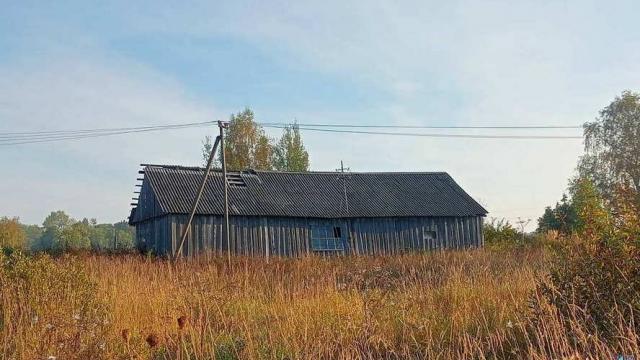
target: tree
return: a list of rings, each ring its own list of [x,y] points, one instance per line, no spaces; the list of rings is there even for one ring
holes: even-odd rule
[[[309,171],[309,158],[301,137],[298,125],[295,123],[284,128],[282,136],[277,144],[273,144],[271,139],[267,137],[261,126],[254,121],[254,113],[248,108],[231,116],[228,127],[225,133],[224,145],[227,165],[228,170],[242,170],[246,169],[267,170],[275,169],[283,171]],[[202,142],[202,163],[206,164],[212,148],[211,136],[206,136]],[[215,164],[220,166],[221,160],[219,156]]]
[[[115,229],[117,238],[117,243],[118,249],[133,249],[135,244],[135,228],[129,225],[126,221],[122,221],[114,224],[113,225]]]
[[[26,235],[17,217],[11,218],[6,217],[2,217],[0,220],[0,248],[24,249],[26,240]]]
[[[202,142],[202,161],[203,167],[206,167],[208,162],[209,157],[212,150],[213,145],[211,141],[211,136],[207,135]]]
[[[29,225],[23,224],[22,226],[24,231],[26,235],[26,246],[32,250],[36,250],[37,245],[44,232],[43,228],[37,225]]]
[[[66,227],[60,231],[55,240],[53,248],[59,251],[74,251],[88,249],[91,247],[91,242],[89,237],[90,231],[90,224],[83,222],[76,222],[71,225]]]
[[[554,230],[566,235],[571,233],[577,229],[578,223],[578,217],[573,203],[566,194],[563,194],[561,201],[556,203],[555,207],[553,208],[549,206],[545,208],[545,212],[538,220],[538,232],[546,232],[550,230]]]
[[[43,222],[43,227],[47,230],[51,230],[60,231],[74,223],[75,221],[68,216],[63,210],[59,210],[52,212],[47,216]]]
[[[87,249],[90,248],[91,242],[89,236],[91,225],[95,223],[95,219],[89,220],[86,218],[79,222],[71,218],[63,211],[58,210],[50,213],[43,222],[44,232],[38,242],[33,246],[35,250],[52,250],[61,251]]]
[[[274,150],[274,169],[282,171],[308,171],[309,167],[309,161],[308,154],[304,146],[300,133],[298,124],[294,123],[283,130],[282,136]]]
[[[271,170],[272,147],[268,138],[265,134],[263,129],[254,121],[254,113],[248,108],[243,111],[231,116],[229,124],[224,141],[227,168],[231,170],[241,170],[249,168],[259,170]]]
[[[577,215],[577,232],[588,237],[599,236],[604,236],[611,231],[612,222],[611,215],[604,203],[603,199],[595,185],[589,178],[577,178],[570,186],[570,191],[572,195],[573,206]]]
[[[620,97],[616,97],[612,103],[600,111],[599,117],[593,122],[584,124],[585,146],[585,155],[580,159],[578,170],[581,177],[589,178],[606,200],[612,200],[616,186],[627,186],[637,193],[640,189],[640,139],[640,98],[640,94],[628,91],[624,91]]]

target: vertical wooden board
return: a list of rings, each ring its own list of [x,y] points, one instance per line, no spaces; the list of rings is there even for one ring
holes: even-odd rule
[[[246,252],[248,256],[253,256],[255,252],[255,246],[254,231],[255,227],[254,227],[252,219],[248,217],[245,218],[246,227],[246,231],[245,231],[247,238],[245,241],[246,247]]]
[[[364,255],[368,254],[367,238],[368,238],[366,230],[363,225],[361,220],[358,220],[357,225],[357,235],[358,239],[357,241],[359,250],[358,250],[360,254]]]
[[[288,218],[285,222],[286,235],[287,237],[285,245],[286,245],[286,252],[287,256],[292,256],[293,252],[292,251],[293,239],[292,226],[291,222]]]
[[[470,247],[477,247],[477,241],[478,237],[477,230],[478,230],[477,225],[477,219],[476,217],[472,217],[471,220],[470,225],[471,223],[471,242]]]
[[[478,225],[478,247],[482,247],[484,246],[484,242],[483,223],[483,218],[479,216],[475,219],[477,219]]]
[[[427,250],[431,250],[435,247],[435,243],[439,241],[446,243],[447,241],[445,234],[442,233],[443,226],[442,225],[442,218],[438,217],[439,218],[428,218],[425,220],[428,225],[429,231],[435,231],[435,238],[431,237],[427,246]]]
[[[401,248],[402,252],[406,252],[408,248],[406,243],[404,239],[401,234],[401,224],[399,219],[395,217],[394,222],[394,235],[396,238],[396,240]]]
[[[275,234],[274,242],[275,240],[276,255],[278,256],[282,256],[283,254],[281,246],[281,230],[280,225],[278,220],[274,220],[273,222]]]
[[[260,227],[256,217],[255,219],[253,216],[250,220],[251,227],[251,231],[252,247],[251,256],[262,256],[265,254],[260,251],[261,249],[261,245],[259,242],[259,231]]]
[[[475,237],[476,232],[475,219],[474,217],[468,217],[468,224],[469,238],[468,243],[465,247],[470,248],[475,247],[475,243],[476,235]]]
[[[303,227],[303,220],[297,220],[296,222],[296,226],[295,230],[296,234],[296,251],[295,255],[297,256],[301,256],[302,252],[303,240],[302,241],[303,236],[302,232],[303,230],[302,225]]]
[[[290,250],[291,256],[297,256],[298,246],[298,232],[297,234],[298,227],[298,223],[296,219],[291,219],[290,224],[291,242]]]
[[[284,245],[285,250],[285,254],[288,258],[291,254],[291,238],[292,238],[291,234],[291,230],[290,221],[287,219],[283,219],[283,227],[285,240]]]
[[[292,241],[290,221],[287,219],[283,219],[283,227],[285,239],[284,245],[285,249],[285,254],[287,257],[291,256],[291,245]]]
[[[171,233],[169,245],[167,251],[171,253],[173,253],[175,248],[175,244],[176,240],[175,239],[177,229],[177,225],[174,217],[172,215],[171,220]]]
[[[459,225],[459,218],[455,217],[457,218],[454,218],[455,228],[455,237],[456,241],[459,241],[460,236]]]
[[[256,245],[257,245],[255,239],[255,226],[252,218],[247,217],[246,220],[247,224],[248,248],[248,254],[249,256],[253,256],[255,255]]]
[[[476,247],[481,247],[482,232],[481,221],[481,217],[477,216],[476,218],[475,216],[476,224]]]
[[[361,239],[361,245],[363,249],[363,254],[370,255],[372,254],[371,238],[371,234],[368,228],[364,222],[361,222],[359,226]]]
[[[386,245],[383,240],[383,224],[377,223],[375,223],[373,227],[374,230],[376,234],[377,242],[379,251],[378,254],[380,255],[384,254],[384,255],[388,254],[387,248]]]
[[[481,236],[480,241],[480,246],[484,247],[485,246],[484,227],[484,219],[483,217],[479,217],[480,235]]]
[[[375,227],[375,225],[369,225],[372,231],[371,232],[373,243],[373,254],[375,255],[379,255],[381,254],[380,243],[379,239],[378,232]]]
[[[352,234],[354,241],[354,253],[355,255],[359,255],[363,254],[362,241],[362,233],[360,229],[361,228],[360,221],[359,219],[354,219],[352,223]]]
[[[285,228],[282,219],[278,219],[279,239],[279,244],[280,250],[279,252],[280,256],[286,256],[286,247],[285,240],[286,242]]]
[[[463,247],[467,245],[469,242],[468,220],[469,219],[468,217],[464,217],[462,220],[463,228],[463,244],[462,242]]]
[[[387,221],[388,225],[387,226],[388,232],[387,236],[388,240],[392,245],[395,254],[401,254],[403,250],[401,245],[398,241],[398,239],[395,232],[395,218],[388,218]]]
[[[305,254],[309,255],[311,250],[311,231],[308,225],[305,225],[304,229],[303,227],[304,235],[304,239],[305,243],[304,244],[304,248]],[[306,219],[307,221],[309,220],[307,219]]]
[[[218,216],[217,215],[215,219],[216,223],[216,229],[215,227],[216,235],[216,242],[219,249],[219,253],[221,256],[224,252],[225,247],[224,241],[223,218]]]
[[[283,219],[279,219],[281,232],[281,237],[282,255],[284,256],[288,256],[288,240],[289,242],[288,229],[289,231],[286,221]]]
[[[359,254],[358,234],[357,229],[357,224],[358,220],[354,218],[350,220],[350,226],[351,248],[351,254],[355,255]]]
[[[277,252],[275,248],[275,236],[274,232],[273,223],[269,218],[267,222],[268,223],[267,228],[269,241],[270,253],[273,256],[277,256]]]
[[[383,240],[387,245],[388,250],[390,254],[396,254],[397,252],[397,248],[395,243],[390,236],[391,232],[389,220],[387,217],[386,219],[382,219],[384,230],[383,236],[384,240]]]
[[[447,242],[450,238],[450,230],[449,219],[447,218],[443,218],[443,223],[442,223],[444,230],[444,237]]]
[[[471,244],[471,233],[472,235],[471,228],[471,219],[470,217],[466,217],[465,220],[465,248],[469,247]]]

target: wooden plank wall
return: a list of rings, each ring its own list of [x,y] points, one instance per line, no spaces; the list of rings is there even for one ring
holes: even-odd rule
[[[313,253],[311,247],[311,226],[341,227],[345,243],[344,254],[360,254],[364,255],[387,254],[397,254],[409,251],[424,251],[442,249],[458,249],[484,246],[482,231],[483,217],[439,217],[435,218],[421,217],[333,219],[232,216],[230,220],[231,226],[230,236],[231,250],[234,254],[253,256],[264,256],[268,252],[270,256],[301,256]],[[179,245],[180,237],[186,225],[187,215],[169,215],[148,220],[136,225],[136,238],[139,243],[145,243],[158,254],[171,254]],[[205,251],[223,253],[227,252],[227,244],[223,241],[222,216],[195,216],[192,227],[183,248],[183,255],[192,256]],[[435,238],[430,237],[431,232],[435,233]]]

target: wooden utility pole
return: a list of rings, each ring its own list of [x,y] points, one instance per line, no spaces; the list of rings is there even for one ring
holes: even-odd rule
[[[174,260],[178,259],[182,255],[182,251],[184,243],[190,231],[190,229],[195,213],[196,209],[198,205],[204,190],[208,176],[209,176],[215,155],[216,150],[218,146],[221,142],[221,136],[217,136],[208,159],[207,165],[201,182],[200,187],[192,205],[190,213],[187,224],[183,232],[179,246],[177,250],[174,254]],[[226,186],[225,188],[225,195],[226,193]]]
[[[336,171],[344,173],[346,171],[350,171],[350,168],[345,168],[342,159],[340,162],[341,164],[340,168],[336,169]]]
[[[228,265],[231,269],[231,251],[230,236],[229,217],[228,194],[228,186],[227,177],[226,160],[224,140],[224,129],[227,128],[228,124],[218,120],[218,124],[220,132],[219,139],[220,137],[221,155],[223,176],[224,192],[224,233],[226,241],[227,247]]]

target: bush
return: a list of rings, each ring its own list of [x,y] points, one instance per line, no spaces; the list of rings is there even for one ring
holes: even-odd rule
[[[0,248],[23,249],[25,245],[26,239],[26,235],[20,223],[19,222],[18,218],[14,218],[2,217],[0,220]]]
[[[507,220],[503,219],[499,220],[493,217],[489,222],[485,223],[483,230],[486,245],[493,247],[501,247],[515,244],[521,239],[521,235]]]
[[[628,189],[620,189],[610,207],[605,205],[588,181],[582,181],[578,186],[578,211],[581,231],[562,242],[551,270],[549,281],[540,284],[539,289],[544,298],[564,317],[578,322],[592,333],[597,333],[606,338],[611,339],[622,335],[620,329],[631,327],[640,333],[640,323],[633,319],[640,319],[640,220],[634,192]]]
[[[9,358],[34,359],[53,357],[68,359],[105,358],[106,345],[104,340],[109,328],[105,308],[97,297],[97,287],[84,270],[82,264],[73,258],[64,258],[57,261],[46,255],[30,257],[17,251],[7,255],[0,252],[0,292],[2,300],[0,304],[0,340],[3,357]]]

